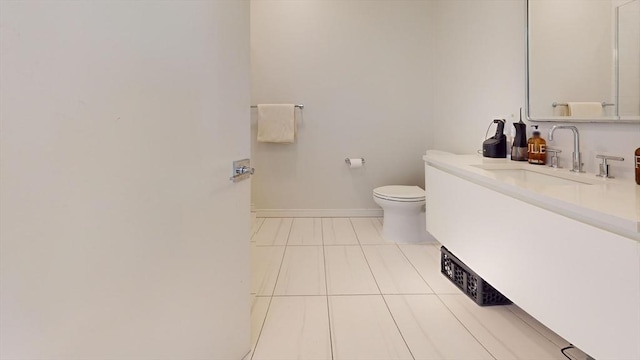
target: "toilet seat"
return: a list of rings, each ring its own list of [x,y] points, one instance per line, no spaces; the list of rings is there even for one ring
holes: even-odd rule
[[[373,191],[374,197],[390,201],[403,202],[418,202],[425,201],[425,191],[421,188],[417,186],[410,186],[392,185],[390,186],[384,186],[376,188]]]

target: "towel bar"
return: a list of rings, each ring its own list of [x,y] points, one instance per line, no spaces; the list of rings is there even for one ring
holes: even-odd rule
[[[561,103],[553,102],[552,105],[554,108],[558,106],[568,106],[568,103]],[[602,102],[602,107],[611,106],[615,106],[615,104],[614,103],[610,103]]]
[[[294,107],[297,108],[301,109],[301,111],[304,107],[304,104],[295,104]],[[257,105],[251,105],[253,106],[249,106],[252,108],[257,108]]]
[[[351,159],[349,158],[345,158],[345,163],[349,165],[351,165]],[[360,158],[360,159],[362,162],[363,165],[365,163],[365,159],[364,158]]]

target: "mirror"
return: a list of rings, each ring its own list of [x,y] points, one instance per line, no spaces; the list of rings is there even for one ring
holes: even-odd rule
[[[640,0],[527,0],[527,36],[526,113],[529,121],[581,122],[640,122]],[[577,102],[590,104],[573,104]]]

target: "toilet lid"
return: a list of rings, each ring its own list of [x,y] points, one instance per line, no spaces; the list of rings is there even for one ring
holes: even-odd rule
[[[417,186],[408,186],[392,185],[390,186],[385,186],[376,188],[373,190],[374,196],[384,199],[400,201],[421,201],[425,200],[425,191],[421,188]]]

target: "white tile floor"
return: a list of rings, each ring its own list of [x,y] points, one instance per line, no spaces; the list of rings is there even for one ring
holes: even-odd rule
[[[382,224],[380,218],[266,218],[254,219],[251,233],[252,351],[244,358],[257,360],[374,359],[450,359],[461,360],[566,359],[559,350],[569,343],[557,335],[516,306],[479,307],[440,274],[439,246],[434,244],[416,245],[396,245],[385,241],[381,234]],[[574,359],[587,359],[578,349],[567,351]]]

